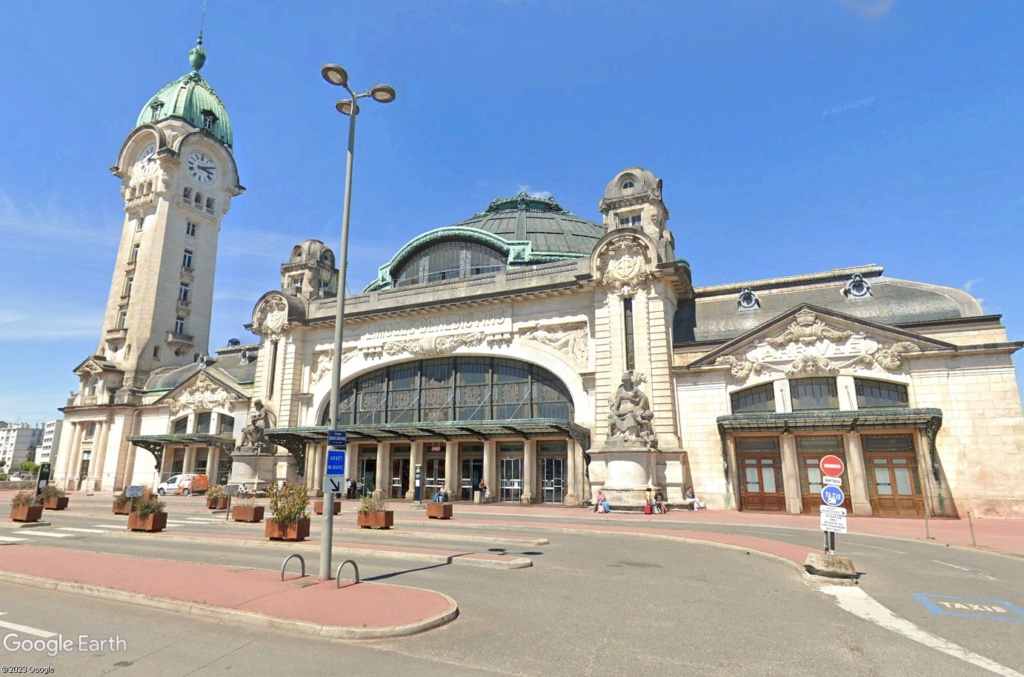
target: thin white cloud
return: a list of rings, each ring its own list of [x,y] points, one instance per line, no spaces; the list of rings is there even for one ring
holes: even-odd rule
[[[983,278],[975,278],[967,281],[963,283],[962,288],[970,294],[975,286],[983,281]]]
[[[20,203],[5,192],[0,191],[0,233],[5,237],[7,246],[18,244],[22,235],[27,236],[24,242],[27,246],[37,247],[40,240],[57,240],[105,248],[116,244],[120,235],[120,228],[110,226],[110,219],[80,208],[68,208],[52,198],[44,205]]]
[[[531,191],[529,185],[525,184],[519,184],[518,189],[518,193],[525,193],[534,198],[543,199],[551,198],[552,193],[548,191]]]
[[[85,337],[94,339],[99,335],[102,324],[102,309],[91,310],[53,308],[42,314],[36,309],[17,309],[4,311],[0,316],[0,341],[53,340],[76,339]]]

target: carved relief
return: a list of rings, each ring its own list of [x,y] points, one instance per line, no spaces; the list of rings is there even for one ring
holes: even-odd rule
[[[611,293],[621,298],[630,298],[647,285],[650,280],[648,251],[641,241],[633,237],[626,237],[615,241],[600,253],[598,259],[598,279]]]
[[[589,348],[587,328],[585,323],[571,323],[559,325],[539,326],[520,329],[518,333],[520,338],[535,341],[551,347],[578,362],[586,363],[589,352]]]
[[[310,373],[310,385],[313,386],[318,384],[330,375],[333,369],[334,349],[332,345],[325,347],[317,347],[313,352],[313,358]],[[343,364],[356,354],[356,348],[352,346],[344,346],[342,352],[342,362]]]
[[[253,332],[271,339],[280,338],[288,328],[287,318],[288,310],[286,301],[279,296],[271,296],[263,301],[254,313]]]
[[[902,341],[886,346],[862,333],[831,328],[813,312],[805,309],[800,312],[782,334],[760,341],[743,355],[727,355],[718,357],[714,364],[729,367],[732,379],[739,384],[754,376],[776,371],[790,377],[817,375],[837,375],[842,369],[867,370],[877,368],[890,372],[898,372],[904,365],[904,355],[921,350],[918,345],[908,341]]]
[[[408,353],[414,356],[434,356],[449,353],[461,347],[472,347],[480,345],[485,340],[485,335],[481,332],[472,333],[449,336],[433,336],[416,339],[393,341],[384,344],[383,350],[387,355],[392,356]]]
[[[175,416],[186,410],[192,411],[197,410],[211,410],[215,408],[225,408],[232,398],[230,394],[204,374],[200,374],[196,382],[171,399],[169,403],[171,414]]]

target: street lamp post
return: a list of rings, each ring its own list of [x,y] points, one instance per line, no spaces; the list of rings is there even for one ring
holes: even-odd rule
[[[329,429],[337,430],[340,399],[340,375],[341,369],[348,243],[356,118],[360,111],[357,101],[368,96],[381,103],[389,103],[395,99],[395,90],[388,85],[376,85],[368,91],[356,93],[349,86],[347,72],[338,64],[328,64],[322,67],[322,76],[330,84],[343,87],[351,98],[338,100],[335,108],[341,113],[349,116],[349,122],[346,173],[340,248],[338,264],[339,268],[331,385]],[[320,580],[329,580],[331,576],[331,553],[333,537],[333,515],[334,493],[325,491],[320,556]]]

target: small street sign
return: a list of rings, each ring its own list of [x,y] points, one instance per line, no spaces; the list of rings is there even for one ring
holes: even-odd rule
[[[345,451],[329,449],[327,452],[326,476],[337,476],[344,479],[345,469],[345,461],[346,453]]]
[[[325,476],[324,489],[323,488],[325,494],[338,494],[342,493],[343,479],[336,476]]]
[[[827,476],[836,477],[841,476],[845,468],[845,465],[842,459],[834,455],[826,455],[819,461],[819,466],[823,474]]]
[[[340,449],[345,449],[347,446],[347,431],[341,430],[328,430],[328,447]]]
[[[819,508],[821,514],[827,514],[833,516],[837,516],[844,517],[848,514],[846,508],[823,505]]]
[[[821,499],[826,506],[841,506],[845,500],[845,495],[841,488],[836,486],[826,485],[821,489]]]
[[[844,509],[842,515],[831,513],[824,510],[830,506],[822,506],[822,511],[820,515],[820,527],[822,531],[843,534],[847,533],[847,520]]]
[[[226,494],[230,496],[236,496],[239,492],[239,486],[237,485],[226,486],[225,490]]]
[[[143,490],[143,486],[139,485],[133,485],[126,488],[126,497],[131,498],[138,498],[142,496]]]
[[[832,477],[827,475],[823,475],[821,479],[823,485],[839,486],[840,488],[842,485],[842,477]]]

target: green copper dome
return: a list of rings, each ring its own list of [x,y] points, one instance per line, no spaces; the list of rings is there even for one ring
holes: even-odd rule
[[[144,107],[138,117],[137,126],[154,122],[171,117],[178,117],[201,129],[206,128],[218,139],[230,147],[233,143],[232,129],[228,115],[223,103],[218,95],[199,73],[205,62],[206,55],[202,47],[202,38],[201,33],[196,46],[189,51],[189,60],[192,68],[190,72],[161,89]]]

